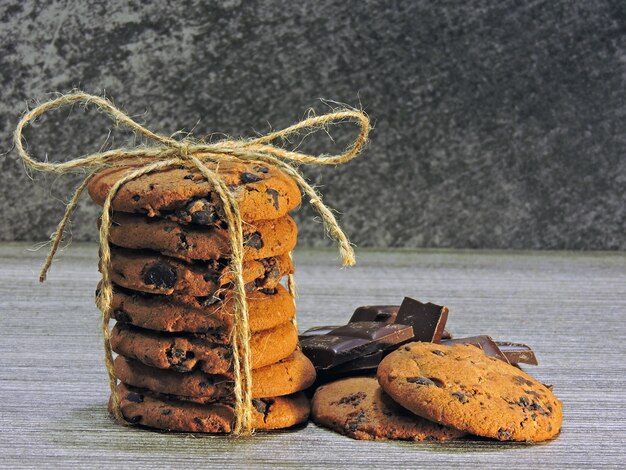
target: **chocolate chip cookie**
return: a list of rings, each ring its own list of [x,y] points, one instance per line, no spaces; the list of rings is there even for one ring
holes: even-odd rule
[[[149,294],[114,286],[112,305],[112,317],[120,322],[129,323],[142,328],[167,332],[204,333],[212,342],[226,344],[234,321],[232,292],[224,291],[222,296],[193,297],[189,296]],[[268,330],[286,322],[295,316],[296,310],[294,301],[289,292],[279,283],[274,289],[251,290],[247,295],[249,323],[251,332]]]
[[[375,377],[354,377],[340,380],[318,387],[312,401],[312,417],[314,422],[356,439],[369,440],[392,439],[420,441],[425,440],[448,440],[460,437],[466,433],[429,421],[410,412],[396,403],[382,390]]]
[[[232,431],[234,420],[234,410],[229,404],[216,403],[207,405],[180,401],[144,390],[138,389],[121,384],[117,386],[121,399],[121,411],[125,418],[132,423],[163,430],[186,432],[219,433],[228,433]],[[263,430],[287,428],[307,421],[310,411],[309,401],[302,392],[287,396],[258,399],[253,399],[253,428]]]
[[[114,360],[114,369],[116,377],[123,382],[134,386],[148,389],[159,393],[171,395],[180,400],[202,403],[210,403],[218,400],[227,402],[232,400],[233,386],[232,376],[222,375],[212,375],[199,371],[183,373],[150,367],[138,361],[119,356]],[[252,394],[254,398],[288,395],[308,388],[315,381],[315,371],[310,362],[300,351],[295,351],[290,356],[276,363],[258,369],[254,369],[252,375]]]
[[[187,372],[197,368],[209,374],[228,374],[232,364],[231,348],[227,345],[210,343],[200,334],[167,334],[139,328],[123,323],[116,323],[111,332],[111,346],[113,351],[151,366],[163,369],[170,369],[180,372]],[[296,349],[298,341],[296,327],[289,321],[272,329],[254,333],[250,339],[250,351],[252,367],[256,369],[276,362],[289,356]]]
[[[108,238],[114,245],[131,249],[148,249],[158,251],[164,255],[185,260],[210,260],[230,258],[231,250],[227,229],[189,225],[184,225],[162,218],[154,218],[126,213],[118,212],[113,214]],[[296,244],[297,236],[297,228],[293,219],[287,215],[278,219],[247,222],[243,223],[244,251],[244,260],[268,258],[292,251]]]
[[[170,294],[175,293],[192,296],[207,296],[215,293],[222,287],[232,281],[232,274],[227,262],[220,260],[214,260],[192,263],[188,263],[149,252],[138,251],[121,248],[112,248],[110,276],[114,283],[128,289],[151,293],[164,294]],[[243,270],[244,283],[254,282],[257,288],[275,288],[282,277],[293,272],[293,264],[288,253],[279,256],[257,260],[249,260],[244,263]]]
[[[487,356],[482,350],[471,345],[447,346],[429,343],[415,342],[402,347],[385,357],[377,370],[377,378],[382,388],[391,398],[410,411],[427,419],[474,434],[506,441],[544,441],[558,436],[562,420],[562,404],[547,387],[517,368],[496,358]]]
[[[119,190],[112,202],[112,211],[144,214],[150,217],[160,216],[181,223],[191,223],[208,226],[224,227],[224,217],[221,202],[214,192],[213,187],[195,168],[175,167],[144,175],[123,185]],[[250,221],[280,218],[299,205],[301,201],[301,194],[297,185],[292,179],[277,168],[254,162],[221,161],[220,163],[207,163],[208,167],[219,174],[233,193],[238,204],[241,216],[244,221]],[[88,185],[88,191],[92,199],[99,205],[103,204],[111,187],[122,177],[137,168],[137,165],[107,168],[99,172]]]

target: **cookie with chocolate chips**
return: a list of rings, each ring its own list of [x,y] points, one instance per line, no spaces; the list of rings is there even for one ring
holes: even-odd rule
[[[122,185],[112,201],[112,211],[144,214],[151,218],[157,216],[170,219],[178,223],[220,227],[224,228],[224,216],[221,202],[214,192],[213,185],[207,181],[196,168],[175,167],[147,174]],[[299,205],[301,200],[300,190],[294,180],[278,169],[256,162],[222,161],[218,163],[206,162],[207,167],[218,174],[230,189],[236,199],[242,219],[246,222],[280,218]],[[89,194],[96,203],[103,204],[112,186],[122,177],[139,167],[129,166],[107,168],[99,172],[88,185]]]
[[[391,439],[420,441],[425,440],[448,440],[460,437],[466,434],[461,431],[432,422],[416,415],[397,404],[383,391],[374,377],[357,377],[339,380],[322,386],[317,389],[312,401],[312,418],[315,423],[356,439],[370,440]]]
[[[201,334],[169,334],[142,329],[123,323],[116,323],[111,332],[111,346],[114,352],[140,361],[154,367],[185,372],[198,369],[210,374],[227,374],[232,364],[231,348],[227,345],[211,343]],[[260,368],[276,362],[289,356],[296,349],[298,340],[296,328],[290,320],[274,328],[254,333],[251,337],[249,345],[252,369]]]
[[[471,345],[447,346],[422,342],[415,342],[403,346],[383,359],[377,371],[377,378],[383,390],[402,406],[422,417],[473,434],[505,441],[543,441],[556,437],[560,431],[562,419],[562,404],[548,388],[518,368],[485,354],[482,350]]]
[[[212,433],[228,433],[232,431],[234,422],[234,410],[231,405],[222,403],[202,404],[181,401],[145,390],[135,388],[119,383],[118,388],[121,400],[121,411],[126,420],[132,423],[152,428],[170,431]],[[253,399],[252,422],[253,429],[264,430],[288,428],[307,421],[310,411],[310,403],[304,394],[300,392],[292,395],[259,399]],[[113,407],[110,401],[109,410]]]
[[[174,396],[177,400],[190,401],[198,403],[210,403],[216,401],[230,402],[233,398],[233,382],[232,373],[225,375],[211,375],[198,370],[191,372],[182,373],[171,370],[159,369],[147,366],[138,361],[119,356],[114,360],[114,371],[117,378],[121,381],[130,385],[147,389],[160,393]],[[278,362],[252,371],[252,397],[259,398],[287,395],[304,390],[310,386],[315,380],[315,369],[307,358],[300,351],[294,351],[290,356]]]
[[[126,213],[118,212],[113,214],[108,238],[114,245],[130,249],[148,249],[160,252],[164,255],[189,261],[194,260],[205,260],[228,259],[231,255],[230,242],[227,229],[194,225],[182,225],[166,219],[149,217]],[[244,260],[262,259],[290,252],[295,248],[297,237],[297,228],[293,219],[287,215],[278,219],[253,221],[243,224],[244,252]]]
[[[213,294],[232,281],[232,272],[225,260],[214,260],[192,263],[187,263],[173,258],[165,257],[151,252],[112,247],[111,254],[110,278],[114,283],[125,288],[144,292],[170,295],[174,293],[192,296],[205,296]],[[293,272],[293,264],[288,253],[279,256],[257,260],[247,260],[243,266],[244,283],[254,282],[258,288],[275,288],[282,277]]]
[[[112,305],[112,317],[119,322],[127,323],[146,329],[169,332],[204,333],[212,342],[226,344],[234,321],[233,311],[234,307],[232,291],[225,291],[219,296],[196,297],[176,295],[149,294],[114,286]],[[296,313],[295,304],[290,293],[279,283],[274,289],[252,289],[247,294],[249,326],[251,333],[271,329],[290,320]]]

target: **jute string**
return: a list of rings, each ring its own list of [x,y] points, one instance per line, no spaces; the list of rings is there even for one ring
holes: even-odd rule
[[[113,293],[113,286],[109,274],[111,255],[108,241],[112,201],[120,188],[126,183],[147,174],[172,167],[195,167],[213,187],[223,206],[232,253],[229,268],[232,274],[233,312],[234,320],[230,339],[233,355],[235,418],[232,432],[237,435],[246,435],[252,432],[252,374],[249,345],[250,333],[246,295],[243,277],[243,257],[244,253],[241,216],[236,199],[218,174],[205,164],[228,160],[246,162],[257,161],[279,168],[294,180],[319,214],[329,235],[338,242],[341,260],[344,267],[355,264],[354,252],[347,237],[338,224],[332,212],[322,201],[321,195],[307,183],[295,165],[300,164],[333,165],[348,162],[358,155],[367,141],[370,126],[368,117],[362,111],[343,109],[324,115],[310,117],[284,129],[253,139],[227,139],[212,143],[208,143],[187,138],[180,140],[154,133],[136,122],[105,98],[77,91],[46,102],[27,112],[18,123],[14,136],[16,150],[27,167],[34,170],[59,174],[86,169],[91,171],[75,191],[56,230],[52,235],[50,251],[40,273],[40,282],[44,281],[77,202],[95,173],[106,167],[132,165],[131,169],[111,187],[103,204],[100,232],[100,259],[99,264],[102,280],[96,303],[102,314],[102,326],[106,368],[108,373],[113,414],[120,422],[124,422],[113,364],[109,326]],[[44,162],[33,159],[24,147],[23,129],[30,123],[50,110],[78,103],[94,106],[108,116],[116,126],[123,126],[155,143],[155,145],[115,149],[91,154],[65,162]],[[344,122],[354,122],[360,127],[358,137],[339,155],[312,155],[275,146],[271,142],[306,130],[312,133],[329,125]],[[295,284],[291,274],[288,279],[289,292],[295,297]]]

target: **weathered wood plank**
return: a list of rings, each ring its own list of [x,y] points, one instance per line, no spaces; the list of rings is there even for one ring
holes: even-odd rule
[[[487,333],[495,337],[527,342],[537,350],[541,366],[526,369],[544,382],[554,384],[557,395],[565,402],[565,420],[562,434],[556,441],[536,446],[501,444],[483,440],[465,440],[446,444],[354,441],[310,424],[303,430],[275,433],[261,433],[250,439],[167,434],[122,427],[110,421],[106,412],[107,388],[102,358],[97,312],[92,299],[98,276],[96,265],[97,248],[93,245],[74,245],[57,260],[46,284],[37,284],[37,271],[46,254],[27,251],[27,244],[2,244],[0,254],[0,466],[8,468],[41,466],[106,468],[219,467],[225,468],[270,467],[446,467],[532,468],[540,465],[564,468],[626,467],[626,326],[626,255],[617,253],[425,251],[361,252],[358,266],[349,270],[336,267],[334,251],[302,251],[296,255],[299,289],[299,323],[301,328],[345,321],[357,305],[368,303],[395,303],[404,295],[446,303],[450,309],[449,328],[457,335]]]

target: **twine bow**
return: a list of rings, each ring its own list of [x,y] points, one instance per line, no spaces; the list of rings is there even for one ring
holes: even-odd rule
[[[87,168],[92,172],[83,180],[74,193],[57,228],[51,237],[52,246],[40,274],[40,282],[44,281],[63,236],[65,228],[82,193],[95,174],[103,168],[134,163],[133,167],[110,188],[103,205],[100,229],[100,255],[99,267],[103,277],[96,302],[102,314],[101,324],[104,340],[105,360],[111,391],[111,402],[113,413],[118,420],[125,422],[121,410],[116,378],[113,372],[113,360],[110,342],[109,325],[113,288],[109,274],[110,258],[109,236],[111,203],[119,189],[126,183],[149,173],[175,166],[195,167],[214,188],[223,205],[232,252],[230,266],[233,276],[233,328],[230,338],[233,354],[235,417],[232,433],[240,435],[252,432],[251,363],[250,365],[248,310],[243,275],[243,248],[242,221],[236,199],[218,174],[206,166],[204,162],[217,162],[226,160],[263,162],[278,168],[291,177],[308,197],[310,203],[319,214],[329,235],[337,241],[343,266],[352,266],[355,262],[354,252],[347,237],[339,226],[332,212],[322,201],[320,194],[307,183],[294,164],[334,165],[344,163],[356,157],[366,143],[370,127],[368,118],[363,112],[346,109],[319,116],[310,117],[287,128],[254,139],[222,140],[211,144],[187,138],[180,140],[154,133],[136,122],[105,98],[80,92],[74,92],[43,103],[26,113],[19,122],[13,136],[17,152],[28,168],[35,170],[60,174]],[[23,130],[29,123],[50,110],[76,103],[94,106],[105,114],[118,126],[124,126],[158,145],[129,148],[121,148],[95,153],[65,162],[50,163],[34,160],[24,148]],[[353,122],[360,126],[359,134],[343,153],[336,155],[311,155],[278,147],[271,142],[305,130],[316,132],[330,123]],[[145,165],[135,168],[138,157]]]

